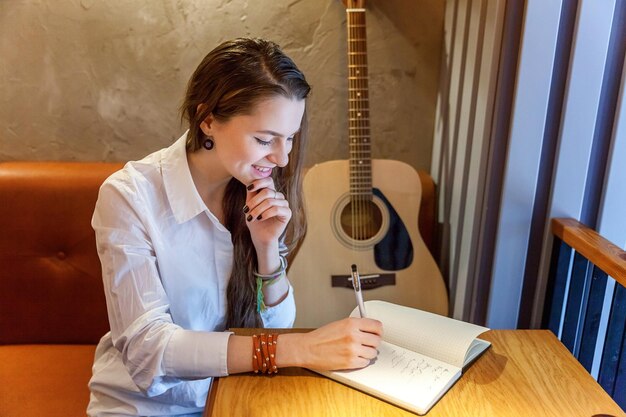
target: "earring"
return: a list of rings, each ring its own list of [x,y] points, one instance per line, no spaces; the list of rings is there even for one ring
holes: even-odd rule
[[[203,147],[207,150],[210,150],[214,148],[214,141],[212,137],[211,136],[207,136],[207,137],[203,143]]]

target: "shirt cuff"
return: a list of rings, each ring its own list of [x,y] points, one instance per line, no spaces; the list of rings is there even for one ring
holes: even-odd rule
[[[197,378],[228,376],[227,361],[228,340],[232,332],[203,332],[181,329],[177,329],[172,335],[167,345],[164,356],[163,363],[165,374],[185,378]]]
[[[293,291],[293,287],[289,283],[288,295],[278,304],[268,308],[260,314],[265,328],[291,328],[295,320],[296,309]]]

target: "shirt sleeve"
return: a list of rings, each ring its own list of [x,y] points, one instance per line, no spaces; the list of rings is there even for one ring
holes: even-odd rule
[[[294,323],[296,314],[296,307],[293,292],[293,287],[289,284],[288,294],[280,303],[272,307],[268,307],[265,311],[261,313],[261,317],[266,328],[292,328]],[[279,243],[279,254],[287,260],[288,250],[282,238]]]
[[[148,231],[145,212],[148,202],[142,200],[141,192],[136,189],[131,178],[116,174],[105,182],[101,188],[91,224],[95,231],[98,252],[102,266],[102,273],[112,340],[116,349],[121,352],[124,364],[136,386],[149,396],[159,395],[186,379],[228,375],[226,358],[229,333],[221,332],[199,332],[186,330],[173,323],[169,310],[169,300],[160,280],[158,264]]]
[[[295,320],[296,308],[293,293],[293,288],[290,283],[289,287],[288,294],[279,304],[269,307],[261,313],[261,317],[266,328],[292,328]]]

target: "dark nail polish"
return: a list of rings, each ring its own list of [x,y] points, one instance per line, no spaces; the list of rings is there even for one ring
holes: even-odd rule
[[[247,216],[247,221],[250,221],[254,218],[250,215]]]
[[[246,213],[248,213],[249,209],[249,208],[246,204],[243,208],[243,212]]]
[[[262,215],[259,215],[257,218],[257,220],[261,220],[262,219]]]
[[[247,186],[247,190],[249,191],[253,189],[254,188],[254,184],[251,184]]]

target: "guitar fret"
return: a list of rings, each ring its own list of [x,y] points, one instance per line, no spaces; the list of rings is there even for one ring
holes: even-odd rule
[[[362,195],[372,199],[371,180],[371,160],[369,114],[368,70],[367,63],[367,43],[365,27],[365,12],[354,15],[348,14],[347,26],[348,30],[348,84],[349,96],[348,100],[349,106],[348,118],[349,122],[349,151],[350,187],[352,195]]]

